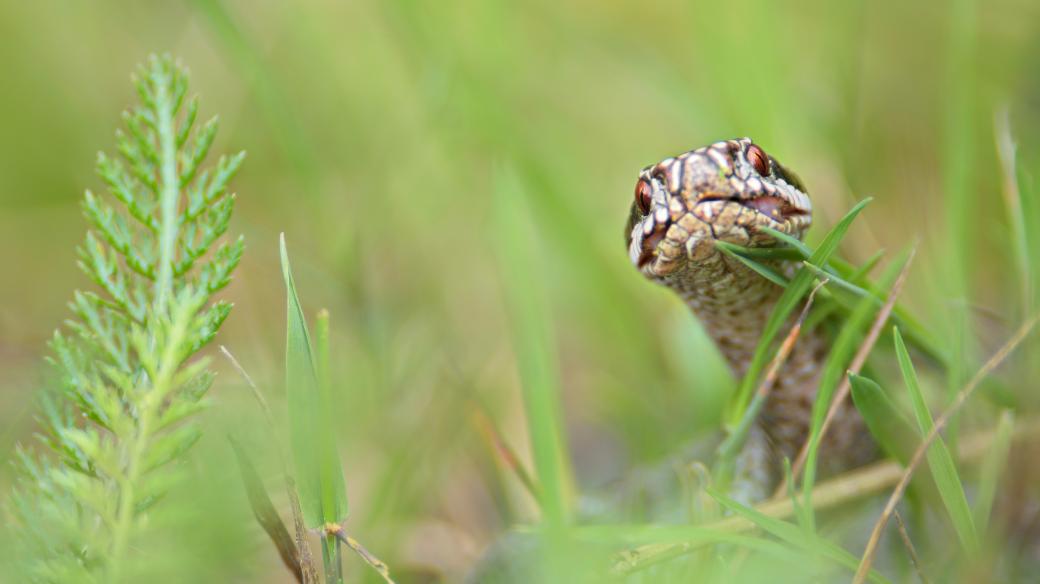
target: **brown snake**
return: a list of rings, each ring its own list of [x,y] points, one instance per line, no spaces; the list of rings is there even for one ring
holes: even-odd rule
[[[644,276],[676,292],[701,322],[738,378],[746,373],[763,327],[784,289],[721,253],[714,241],[719,240],[749,247],[777,246],[777,240],[759,228],[764,225],[801,239],[812,223],[812,204],[799,178],[746,138],[720,142],[666,159],[641,170],[626,231],[630,259]],[[812,406],[829,341],[825,331],[819,327],[803,332],[772,387],[770,396],[742,453],[739,471],[751,490],[750,499],[764,498],[779,481],[782,457],[794,458],[807,436]],[[875,449],[862,420],[851,404],[845,404],[838,412],[820,450],[820,467],[831,473],[869,462]],[[791,275],[796,267],[792,262],[773,260],[776,271]]]
[[[812,223],[812,206],[801,180],[747,138],[717,143],[667,159],[641,170],[626,231],[630,259],[644,276],[675,291],[698,317],[738,378],[747,372],[762,330],[784,289],[723,254],[715,245],[716,239],[748,247],[775,247],[777,240],[758,228],[765,225],[801,239]],[[818,326],[802,332],[774,384],[768,400],[739,457],[731,495],[748,503],[768,497],[779,481],[782,457],[793,458],[805,440],[822,364],[830,344],[827,333]],[[838,413],[818,452],[821,471],[828,475],[870,461],[875,449],[861,418],[848,403]],[[667,508],[676,504],[667,488],[675,480],[673,464],[663,472],[620,482],[600,497],[584,497],[589,517],[623,515],[630,497],[637,500],[641,515],[648,513],[646,498],[660,495],[668,521],[676,519]],[[467,581],[526,582],[538,580],[529,573],[533,562],[528,556],[538,543],[518,537],[498,541],[477,565]],[[791,276],[797,265],[775,259],[771,268]]]

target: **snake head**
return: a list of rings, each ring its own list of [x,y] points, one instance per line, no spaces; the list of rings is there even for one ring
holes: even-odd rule
[[[719,253],[713,242],[719,240],[750,247],[776,246],[777,240],[760,228],[767,227],[801,238],[811,224],[812,204],[800,179],[748,138],[720,142],[669,158],[643,169],[637,183],[626,235],[631,262],[649,277],[664,277],[694,263],[705,261]]]

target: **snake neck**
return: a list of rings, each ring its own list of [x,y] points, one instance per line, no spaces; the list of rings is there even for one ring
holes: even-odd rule
[[[662,277],[662,283],[675,290],[701,323],[724,357],[735,376],[741,377],[747,372],[764,326],[783,290],[737,261],[717,252],[699,260],[696,265]],[[795,267],[788,262],[775,262],[771,267],[781,273],[792,272]]]
[[[784,290],[738,262],[717,252],[702,258],[694,266],[665,276],[663,283],[676,291],[703,325],[738,379],[746,375],[766,323]],[[775,472],[782,457],[794,458],[807,437],[821,370],[829,349],[829,337],[820,327],[802,331],[770,389],[770,395],[758,421],[773,447]],[[828,474],[865,463],[873,456],[873,448],[862,420],[855,409],[846,403],[839,410],[822,448],[821,457]],[[768,267],[791,278],[798,266],[790,262],[777,261]],[[794,313],[779,335],[785,335],[796,318]]]

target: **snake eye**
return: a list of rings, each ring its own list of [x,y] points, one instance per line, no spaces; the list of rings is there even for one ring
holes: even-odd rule
[[[748,161],[759,175],[768,176],[770,172],[770,166],[768,157],[764,151],[758,146],[752,143],[748,148],[746,156]]]
[[[640,179],[637,183],[635,190],[635,199],[638,206],[642,213],[645,214],[649,213],[652,203],[652,188],[648,181],[644,179]]]

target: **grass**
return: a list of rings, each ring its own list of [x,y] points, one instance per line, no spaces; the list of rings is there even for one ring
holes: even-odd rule
[[[621,512],[590,522],[587,503],[611,480],[663,464],[687,445],[740,418],[759,380],[733,380],[699,326],[673,296],[639,278],[626,259],[620,236],[636,172],[645,164],[716,139],[748,135],[802,176],[814,198],[815,224],[802,249],[783,252],[806,260],[857,201],[871,197],[827,261],[810,261],[799,280],[802,295],[827,276],[804,326],[849,326],[835,353],[850,354],[888,294],[880,269],[901,264],[900,250],[920,241],[890,326],[898,324],[919,392],[908,389],[895,343],[882,334],[865,371],[917,441],[989,354],[1038,308],[1040,233],[1034,176],[1040,165],[1040,123],[1032,111],[1037,8],[1009,0],[981,4],[825,3],[781,8],[765,1],[559,6],[546,3],[362,1],[255,6],[224,0],[199,0],[145,8],[110,2],[87,10],[47,1],[0,6],[9,89],[1,96],[0,261],[9,282],[0,298],[0,458],[15,459],[15,443],[31,444],[46,412],[30,405],[34,389],[50,383],[39,359],[49,332],[68,317],[68,289],[96,287],[71,269],[82,229],[78,192],[94,183],[89,164],[134,96],[125,74],[149,52],[168,49],[189,66],[205,112],[222,114],[214,151],[250,151],[235,186],[242,194],[230,227],[250,242],[234,281],[222,294],[236,306],[218,335],[269,399],[274,422],[266,421],[244,381],[219,357],[211,407],[198,415],[200,437],[175,470],[188,478],[155,509],[170,528],[126,548],[131,556],[146,544],[154,569],[180,581],[284,581],[283,567],[252,518],[226,435],[236,435],[287,524],[289,504],[269,435],[288,436],[278,233],[292,243],[293,275],[305,306],[329,307],[328,370],[337,454],[350,495],[349,531],[390,565],[396,582],[460,578],[500,534],[545,524],[559,530],[545,557],[554,570],[608,569],[620,550],[697,540],[701,546],[634,572],[628,580],[756,581],[777,572],[848,580],[848,565],[834,562],[834,545],[858,560],[865,550],[839,538],[827,478],[791,493],[802,504],[810,495],[815,530],[794,541],[764,531],[721,534],[713,524],[667,525],[661,517]],[[1008,488],[1036,495],[1036,480],[1015,462],[1034,423],[1040,343],[1028,338],[983,384],[941,434],[948,456],[925,453],[914,483],[943,481],[935,497],[916,487],[900,509],[925,574],[937,582],[954,573],[1026,570],[1004,530],[1016,513]],[[470,418],[476,402],[537,488],[498,468]],[[382,577],[359,561],[343,561],[344,580],[380,582]],[[979,432],[993,437],[983,462],[962,456]],[[785,332],[782,326],[758,360],[763,374]],[[839,382],[848,364],[835,357],[828,366],[828,385]],[[880,577],[902,580],[900,561],[874,567]],[[950,559],[943,551],[974,539],[979,549]],[[0,537],[0,560],[17,550],[9,533]],[[4,465],[0,489],[5,496],[16,480]],[[789,513],[780,519],[799,531],[809,523]]]
[[[978,536],[964,490],[963,484],[948,448],[942,438],[937,438],[927,454],[928,463],[942,499],[962,546],[970,553],[977,551],[979,543]],[[894,327],[893,334],[896,354],[903,379],[912,407],[920,435],[925,436],[934,429],[934,422],[922,392],[912,361],[898,329]]]

